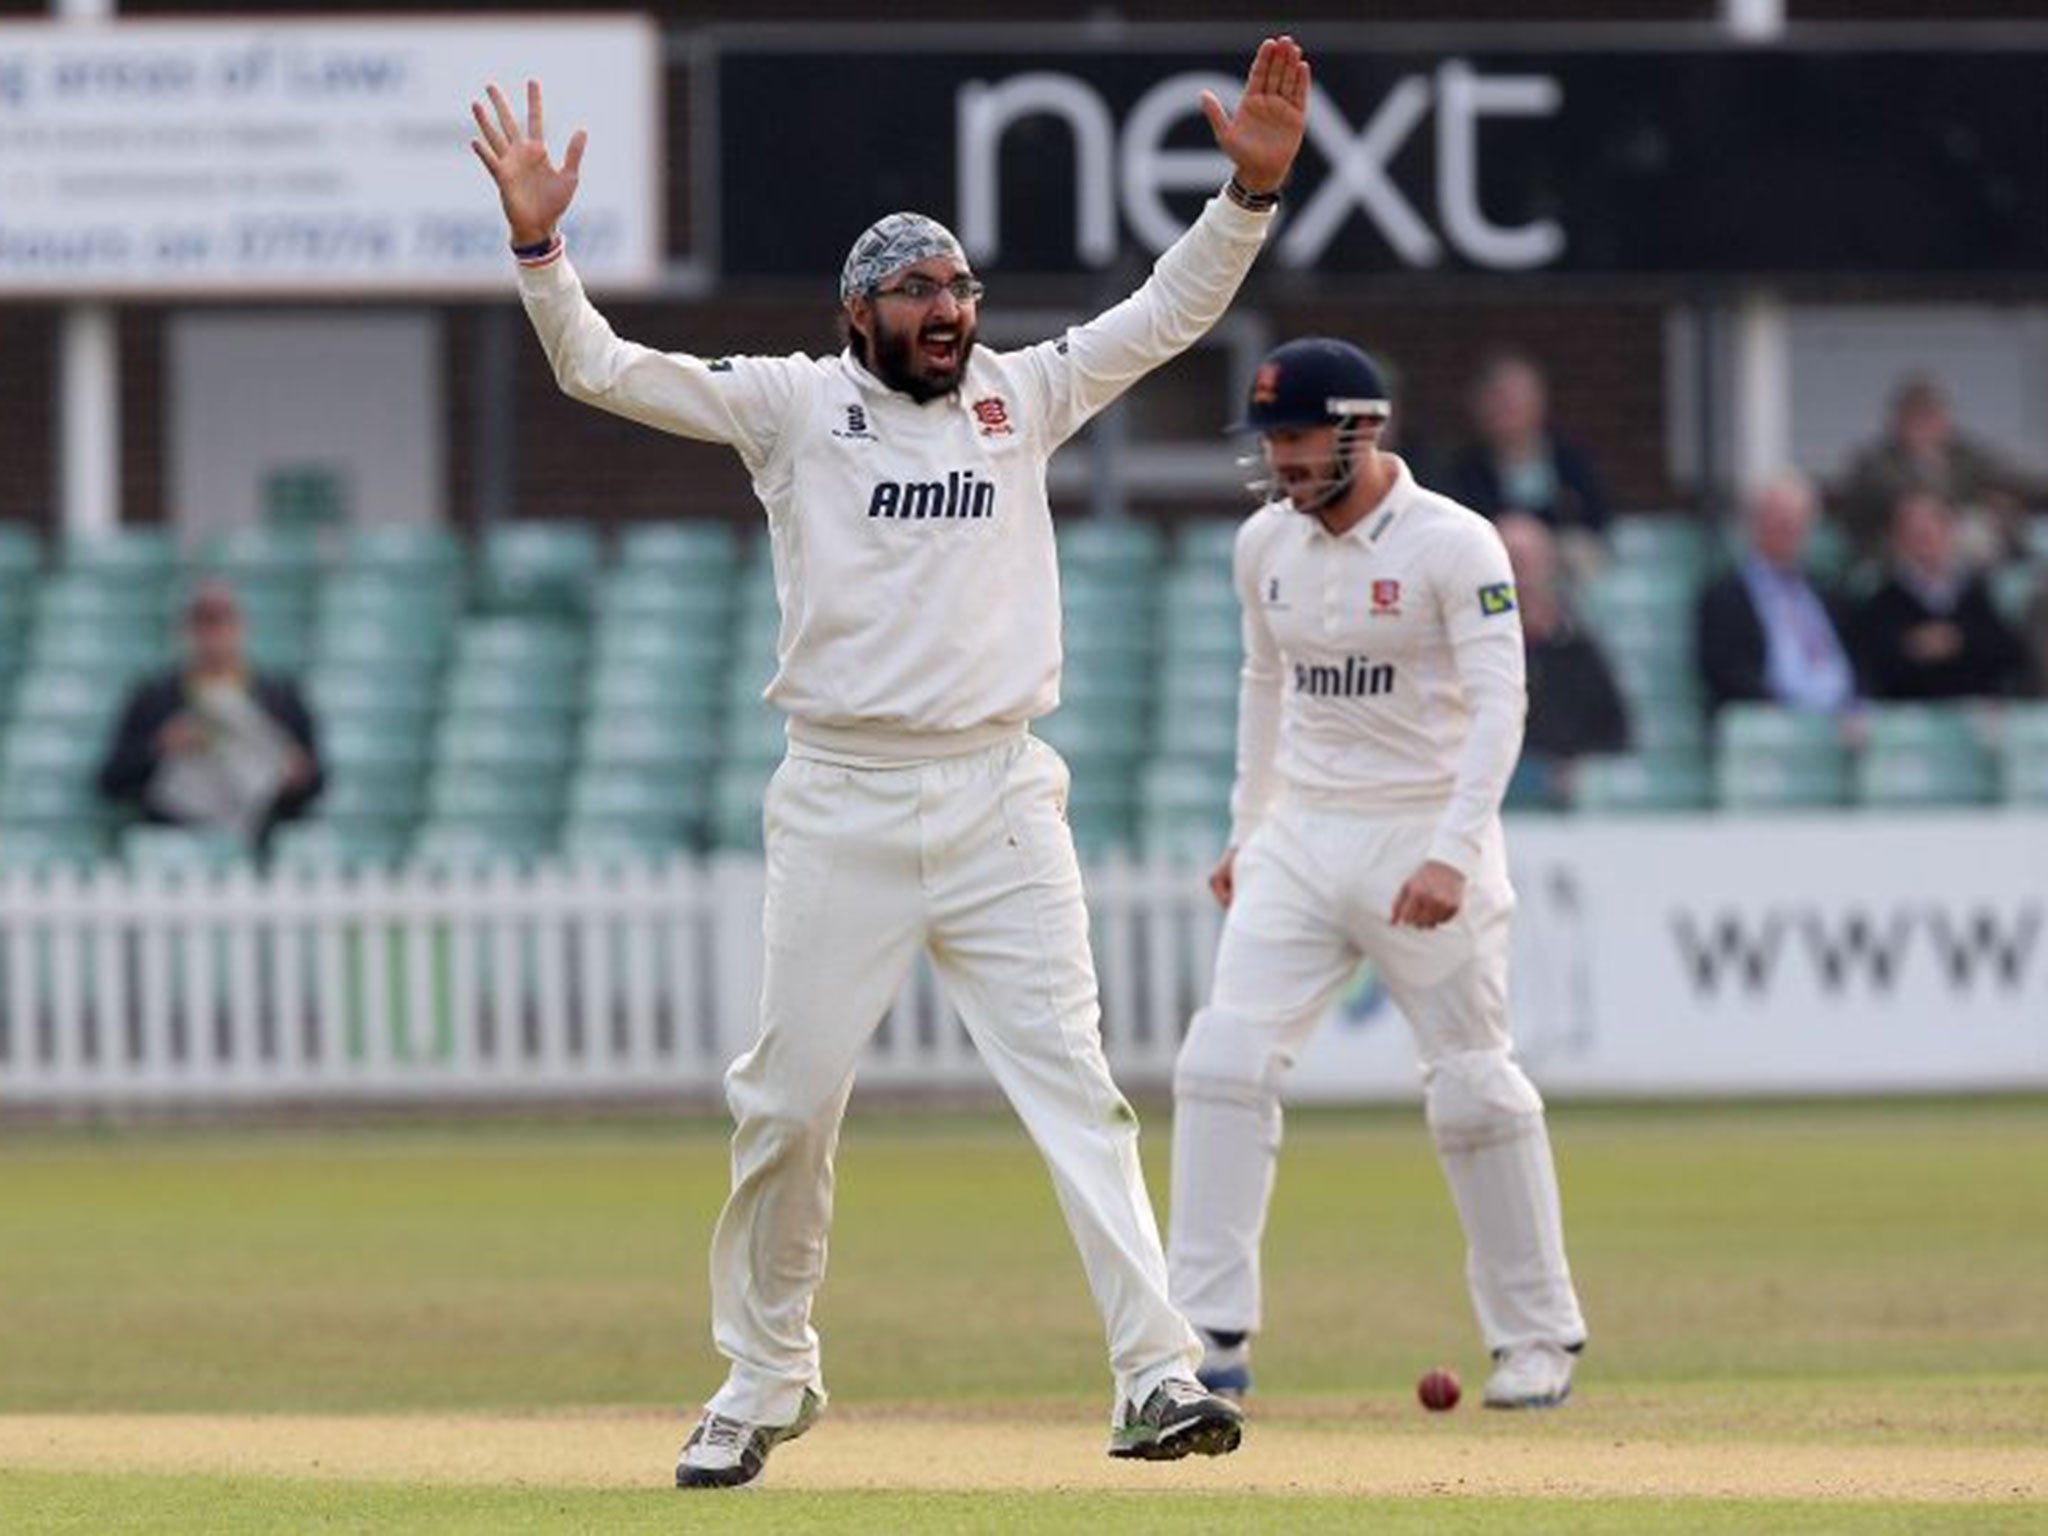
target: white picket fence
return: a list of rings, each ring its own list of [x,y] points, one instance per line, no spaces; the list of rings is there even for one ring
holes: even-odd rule
[[[0,878],[0,1107],[620,1096],[715,1091],[723,1068],[752,1038],[759,992],[762,873],[758,860],[726,859],[458,873],[131,873],[118,868]],[[1163,1084],[1186,1019],[1205,984],[1219,922],[1196,870],[1108,863],[1089,872],[1108,1054],[1127,1086]],[[921,964],[878,1032],[860,1073],[863,1084],[942,1089],[988,1082],[964,1031]]]

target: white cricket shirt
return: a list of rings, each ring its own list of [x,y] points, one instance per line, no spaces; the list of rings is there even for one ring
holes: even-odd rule
[[[566,260],[521,269],[521,295],[563,390],[575,398],[682,436],[731,445],[741,456],[768,517],[781,615],[777,671],[765,696],[791,717],[791,742],[816,756],[947,756],[1048,712],[1058,704],[1061,610],[1045,469],[1052,451],[1144,374],[1194,343],[1222,315],[1250,267],[1272,218],[1217,197],[1157,263],[1147,282],[1128,299],[1061,337],[1008,353],[975,348],[958,391],[922,405],[884,385],[851,355],[699,359],[622,342],[588,300]]]
[[[1235,567],[1246,653],[1241,685],[1237,779],[1233,793],[1233,846],[1241,846],[1277,797],[1298,797],[1375,811],[1443,807],[1429,856],[1469,873],[1519,755],[1527,701],[1523,644],[1508,555],[1492,523],[1445,496],[1425,490],[1401,463],[1395,483],[1381,503],[1354,527],[1336,538],[1286,500],[1270,503],[1244,522],[1235,545]]]

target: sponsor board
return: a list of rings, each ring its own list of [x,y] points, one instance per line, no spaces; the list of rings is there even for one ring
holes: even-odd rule
[[[2048,1086],[2048,818],[1962,813],[1875,821],[1853,815],[1771,819],[1509,821],[1508,840],[1518,897],[1510,987],[1518,1051],[1547,1092],[1658,1095],[2015,1089]],[[1291,1077],[1296,1100],[1403,1096],[1417,1091],[1416,1059],[1406,1026],[1380,990],[1363,980],[1318,1032]]]
[[[558,155],[576,128],[587,127],[592,143],[568,229],[579,271],[595,286],[644,287],[660,276],[663,140],[659,34],[647,19],[614,15],[583,20],[510,16],[352,21],[215,20],[0,24],[0,295],[116,293],[242,297],[266,293],[453,292],[504,294],[512,281],[505,226],[492,185],[467,146],[476,132],[467,107],[495,79],[524,120],[524,79],[537,74],[546,84],[548,142]]]

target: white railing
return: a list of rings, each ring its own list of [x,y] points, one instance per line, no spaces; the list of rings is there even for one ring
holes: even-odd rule
[[[478,874],[149,876],[118,871],[0,879],[0,1109],[189,1102],[715,1095],[723,1067],[753,1037],[761,971],[759,860]],[[1992,809],[1915,815],[1527,819],[1510,833],[1516,887],[1512,1003],[1517,1047],[1546,1092],[1648,1094],[2048,1089],[2048,815]],[[1087,872],[1107,1054],[1125,1088],[1163,1088],[1186,1021],[1204,995],[1220,921],[1195,866],[1098,864]],[[1305,1050],[1289,1091],[1345,1101],[1414,1094],[1415,1049],[1383,989],[1361,975]],[[988,1086],[989,1079],[926,969],[917,970],[880,1028],[860,1071],[863,1085],[922,1090]]]
[[[467,873],[129,873],[117,868],[0,879],[0,1105],[631,1095],[715,1090],[724,1067],[753,1036],[760,984],[759,861],[725,860]],[[1185,1020],[1206,977],[1217,926],[1197,872],[1111,864],[1090,873],[1107,1047],[1120,1072],[1140,1085],[1164,1082]],[[921,964],[877,1034],[862,1069],[863,1083],[932,1089],[988,1083],[972,1046]]]

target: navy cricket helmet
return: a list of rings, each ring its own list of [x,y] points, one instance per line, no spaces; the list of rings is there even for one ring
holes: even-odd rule
[[[1229,428],[1233,431],[1262,432],[1278,429],[1330,425],[1358,417],[1385,419],[1391,414],[1390,393],[1380,367],[1359,347],[1336,338],[1310,337],[1287,342],[1271,351],[1257,368],[1244,417]]]

